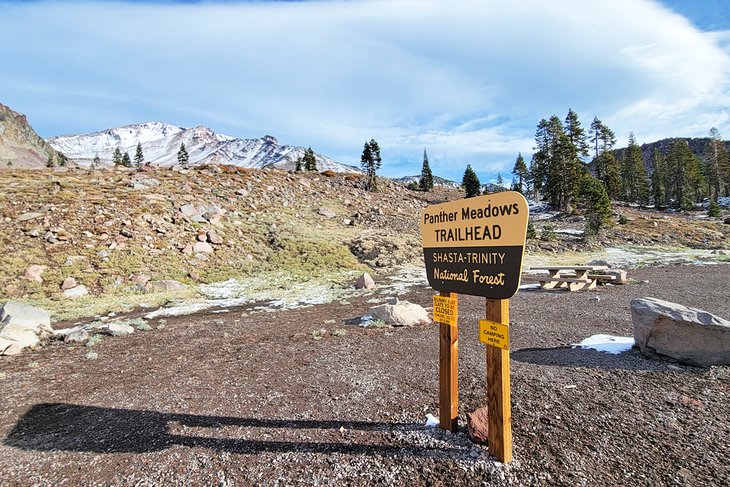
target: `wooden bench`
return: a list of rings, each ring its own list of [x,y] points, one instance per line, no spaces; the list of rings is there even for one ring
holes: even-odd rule
[[[608,266],[542,266],[529,268],[533,270],[548,271],[548,276],[538,276],[540,284],[543,289],[555,289],[566,288],[572,291],[595,288],[599,280],[614,280],[613,276],[597,274],[600,271],[607,270]]]

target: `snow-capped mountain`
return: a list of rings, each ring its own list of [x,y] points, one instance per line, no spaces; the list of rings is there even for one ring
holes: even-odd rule
[[[462,186],[458,183],[438,176],[433,176],[433,181],[435,186],[441,186],[455,188],[459,188]],[[407,176],[395,179],[395,180],[407,185],[408,184],[413,182],[417,184],[419,183],[421,176],[419,175],[414,175],[412,176]]]
[[[295,168],[297,158],[303,157],[306,148],[284,145],[280,145],[277,139],[269,135],[255,139],[241,139],[217,133],[208,128],[200,126],[187,129],[173,125],[156,122],[129,125],[88,134],[58,136],[49,140],[50,145],[80,165],[89,165],[97,154],[102,163],[111,164],[113,152],[118,146],[122,153],[127,152],[133,160],[135,155],[137,144],[141,144],[145,162],[161,166],[172,166],[178,164],[177,155],[180,145],[184,143],[189,156],[189,164],[194,165],[210,163],[226,164],[250,168],[274,168],[290,170]],[[338,172],[360,172],[357,168],[337,162],[325,156],[315,153],[318,171],[331,170]]]

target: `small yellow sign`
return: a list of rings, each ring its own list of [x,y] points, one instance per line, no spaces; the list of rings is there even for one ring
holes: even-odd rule
[[[509,329],[508,325],[502,324],[496,322],[484,320],[480,320],[480,341],[488,345],[503,349],[509,350]]]
[[[458,299],[444,296],[433,296],[433,317],[434,321],[454,326],[456,326],[458,322]]]

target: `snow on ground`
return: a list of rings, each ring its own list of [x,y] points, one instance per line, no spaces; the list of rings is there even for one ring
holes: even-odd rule
[[[730,197],[719,197],[718,199],[718,203],[722,206],[726,207],[730,207]]]
[[[439,419],[429,413],[427,413],[425,427],[430,428],[437,427],[439,424]]]
[[[587,338],[581,342],[573,345],[574,348],[579,347],[583,349],[591,349],[612,354],[620,354],[632,348],[634,344],[634,337],[621,337],[603,334],[598,334]]]

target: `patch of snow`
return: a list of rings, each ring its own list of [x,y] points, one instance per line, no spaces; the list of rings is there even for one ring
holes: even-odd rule
[[[428,428],[433,428],[438,426],[439,425],[439,421],[436,417],[429,413],[427,413],[425,427]]]
[[[587,338],[581,342],[573,345],[573,348],[579,347],[583,349],[591,349],[612,354],[620,354],[632,348],[634,344],[634,337],[621,337],[610,335],[598,334]]]
[[[583,236],[584,235],[584,231],[579,229],[563,228],[565,229],[555,229],[554,232],[557,233],[569,235],[579,236]]]
[[[539,289],[541,288],[540,284],[522,284],[524,285],[520,285],[519,290],[526,290]]]
[[[156,318],[168,316],[181,316],[195,313],[209,308],[205,303],[186,303],[188,304],[183,304],[166,308],[159,309],[149,313],[144,316],[145,319],[150,320]]]
[[[721,206],[726,207],[730,207],[730,196],[725,196],[727,197],[719,197],[718,200],[718,204]]]

